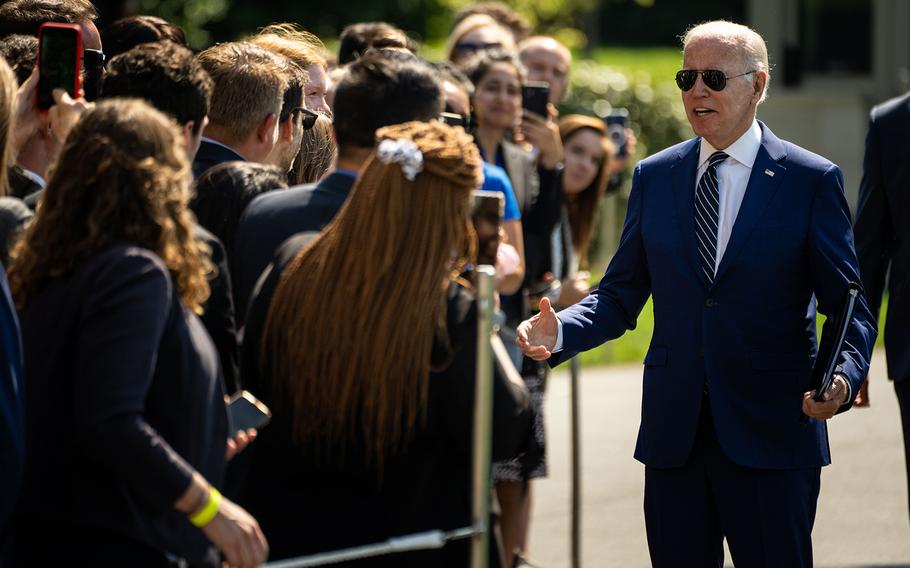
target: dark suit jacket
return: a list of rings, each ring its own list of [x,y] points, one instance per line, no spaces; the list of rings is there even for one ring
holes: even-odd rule
[[[192,164],[194,178],[198,178],[207,170],[212,167],[221,163],[232,161],[246,161],[241,155],[227,147],[204,140],[203,139]]]
[[[689,140],[650,157],[637,165],[620,245],[595,293],[561,313],[564,351],[554,355],[554,364],[631,330],[648,296],[653,296],[655,328],[644,364],[642,417],[635,457],[652,468],[679,467],[686,462],[693,444],[706,384],[718,440],[727,457],[742,466],[765,469],[813,468],[831,463],[825,421],[802,418],[803,393],[813,388],[810,371],[817,352],[814,317],[806,313],[814,294],[820,311],[828,316],[839,312],[849,283],[859,277],[840,168],[823,158],[779,139],[761,122],[762,141],[728,245],[710,289],[700,275],[694,223],[694,194],[700,139]],[[856,394],[865,376],[876,335],[875,322],[863,298],[857,307],[838,366]],[[830,318],[823,333],[834,333]]]
[[[910,93],[878,105],[872,110],[866,142],[864,173],[860,187],[855,228],[856,245],[863,285],[873,314],[878,315],[888,273],[889,304],[884,332],[889,377],[896,381],[910,381]]]
[[[65,540],[70,528],[91,535],[90,529],[115,533],[206,566],[221,566],[212,544],[173,505],[189,486],[193,469],[220,487],[226,463],[227,416],[217,354],[199,320],[182,306],[168,270],[157,256],[144,248],[119,243],[97,253],[37,292],[20,313],[27,374],[26,395],[26,472],[10,541],[14,558],[24,559],[21,565],[61,565],[72,561],[72,551],[62,546],[47,546],[47,526],[55,526]],[[104,551],[103,536],[95,538],[102,542],[88,543]]]
[[[239,322],[244,320],[249,299],[257,281],[279,247],[285,240],[301,232],[319,231],[333,219],[345,202],[355,181],[354,176],[342,171],[334,171],[317,183],[264,193],[252,201],[241,218],[237,232],[234,251],[233,280],[236,310]]]
[[[216,271],[214,277],[209,281],[210,295],[203,307],[204,311],[200,319],[211,337],[218,351],[226,388],[232,393],[239,389],[240,384],[238,374],[239,354],[231,278],[225,251],[221,242],[211,233],[200,225],[196,224],[194,228],[196,238],[206,243],[211,250],[211,259]]]
[[[4,267],[0,263],[0,469],[3,481],[0,491],[0,549],[18,495],[24,467],[24,421],[22,371],[22,350],[19,325],[15,310],[8,286]]]
[[[258,520],[270,544],[273,559],[383,541],[389,538],[434,529],[452,530],[470,524],[471,460],[477,320],[475,301],[462,287],[452,284],[447,293],[447,341],[438,336],[434,344],[425,423],[401,452],[388,458],[381,479],[367,463],[361,444],[350,444],[345,465],[325,463],[293,443],[292,414],[272,385],[268,371],[262,371],[259,346],[269,305],[284,267],[316,234],[306,233],[288,240],[280,249],[251,302],[242,359],[244,385],[273,409],[273,420],[242,456],[250,468],[235,498]],[[530,442],[533,413],[527,391],[497,373],[494,382],[494,431],[492,452],[496,460],[514,455]],[[465,567],[468,562],[466,541],[447,545],[443,550],[395,555],[393,565],[397,567]],[[358,566],[388,566],[393,561],[388,557],[350,564]]]

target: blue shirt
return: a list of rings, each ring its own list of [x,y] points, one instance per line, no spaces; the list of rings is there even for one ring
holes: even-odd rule
[[[502,193],[504,195],[505,205],[503,217],[503,221],[521,220],[520,212],[509,177],[506,172],[502,167],[493,165],[483,162],[483,170],[484,180],[481,189],[485,191],[490,191]]]

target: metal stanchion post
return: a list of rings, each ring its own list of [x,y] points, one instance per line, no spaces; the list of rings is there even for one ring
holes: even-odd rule
[[[493,356],[490,342],[493,328],[494,294],[494,280],[495,270],[492,266],[484,265],[476,268],[477,282],[478,324],[476,364],[476,378],[473,453],[473,491],[472,502],[473,524],[476,531],[472,539],[471,554],[471,568],[486,568],[489,562],[491,470],[493,391]]]
[[[570,377],[570,401],[571,469],[572,486],[571,493],[571,508],[572,512],[571,525],[571,568],[581,568],[581,470],[579,412],[579,396],[578,392],[580,369],[580,360],[577,355],[571,360]]]

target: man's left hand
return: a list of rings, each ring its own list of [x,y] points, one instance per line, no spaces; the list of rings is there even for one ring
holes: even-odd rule
[[[815,390],[805,393],[803,403],[803,412],[810,417],[820,420],[826,420],[832,418],[836,413],[840,407],[848,402],[849,390],[846,379],[840,375],[836,375],[830,386],[823,394],[823,401],[819,402],[814,400]]]

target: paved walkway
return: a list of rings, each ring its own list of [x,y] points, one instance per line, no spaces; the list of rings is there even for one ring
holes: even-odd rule
[[[832,420],[829,429],[834,463],[822,471],[822,488],[814,534],[815,563],[820,568],[910,568],[910,522],[907,511],[907,495],[898,409],[892,386],[885,378],[883,353],[876,353],[873,363],[872,408],[855,409]],[[644,467],[632,458],[640,413],[641,365],[632,365],[585,372],[581,386],[583,498],[583,567],[588,568],[633,568],[649,566],[642,508]],[[531,557],[544,568],[569,567],[570,488],[569,484],[568,373],[560,371],[551,378],[546,406],[551,477],[536,483],[533,522],[531,532]]]

